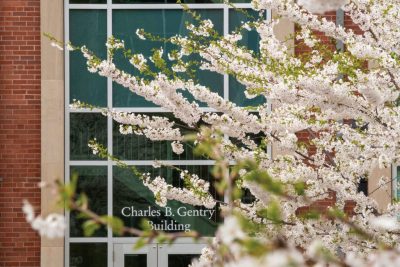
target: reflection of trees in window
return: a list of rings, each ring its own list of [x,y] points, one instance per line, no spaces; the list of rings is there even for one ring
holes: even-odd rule
[[[106,4],[107,2],[107,0],[69,0],[71,4]]]
[[[79,267],[107,267],[107,243],[70,243],[70,266]]]
[[[113,10],[112,21],[113,19],[113,35],[117,38],[125,41],[125,47],[135,53],[140,53],[147,57],[153,54],[153,49],[162,47],[164,51],[164,60],[167,59],[167,54],[174,50],[179,50],[179,47],[168,42],[148,40],[141,40],[134,34],[132,29],[143,29],[148,33],[165,38],[169,38],[177,34],[184,36],[188,33],[185,22],[195,23],[191,15],[184,11],[179,9],[164,9],[141,10],[122,10],[124,9]],[[125,88],[114,83],[113,90],[113,107],[155,107],[155,105],[147,101],[142,97],[131,93]],[[195,71],[193,79],[197,82],[208,87],[213,91],[223,96],[223,76],[217,73],[199,69],[197,65],[186,72],[178,74],[187,78],[186,74],[193,70]],[[201,15],[203,19],[209,19],[213,22],[215,30],[223,35],[223,9],[195,9],[196,12]],[[119,69],[135,75],[142,76],[138,71],[134,70],[121,53],[117,52],[114,58],[114,62]],[[200,62],[201,58],[197,55],[190,55],[186,60]],[[193,100],[192,95],[185,91],[181,93],[190,100]],[[174,63],[168,60],[165,61],[169,69]],[[151,63],[150,68],[157,73],[158,71]],[[138,3],[137,1],[131,0],[117,0],[122,1]],[[146,3],[153,2],[159,2],[152,0]],[[176,5],[176,0],[171,2]],[[125,26],[130,24],[130,28]],[[155,17],[159,19],[154,20]]]
[[[120,217],[126,225],[139,228],[142,217],[135,216],[129,217],[122,216],[121,212],[124,207],[134,207],[135,210],[140,210],[144,211],[149,209],[159,211],[162,216],[155,216],[148,218],[156,224],[160,224],[164,220],[169,222],[173,219],[176,223],[183,224],[190,224],[192,230],[198,231],[204,235],[213,236],[218,223],[220,221],[219,208],[215,207],[215,211],[214,216],[210,219],[203,217],[197,217],[181,216],[177,215],[177,208],[184,207],[189,210],[198,209],[205,209],[202,207],[194,207],[190,205],[181,203],[177,201],[168,201],[168,207],[171,207],[175,215],[174,217],[167,217],[165,214],[165,209],[155,204],[153,193],[144,186],[140,180],[127,170],[114,167],[113,184],[114,195],[113,198],[113,208],[114,216]],[[167,182],[178,187],[183,187],[182,180],[179,175],[179,171],[164,167],[155,169],[150,166],[142,167],[137,168],[142,172],[149,172],[152,177],[161,176],[165,178]],[[218,197],[216,192],[212,185],[210,170],[211,166],[199,166],[176,166],[179,168],[199,175],[200,178],[210,181],[210,193],[216,198],[222,200],[222,197]]]
[[[168,264],[169,266],[180,267],[186,267],[190,265],[192,263],[193,259],[201,257],[199,256],[201,255],[193,254],[182,254],[178,255],[170,254],[168,256]]]
[[[160,3],[171,4],[175,4],[178,2],[174,0],[113,0],[113,3],[125,4],[129,4],[136,3],[136,4],[143,3]],[[222,1],[220,0],[182,0],[182,3],[188,3],[186,4],[195,3],[222,3]]]
[[[235,103],[239,106],[257,106],[266,102],[266,99],[262,96],[258,96],[253,99],[248,99],[244,94],[246,87],[242,84],[237,81],[236,78],[230,75],[229,80],[229,100]],[[243,21],[255,21],[259,18],[259,14],[257,11],[250,9],[229,9],[229,32],[236,30],[241,27]],[[259,45],[260,37],[256,30],[252,30],[250,31],[244,30],[241,31],[242,39],[237,43],[257,53],[259,52]],[[245,2],[247,1],[231,1],[232,3]]]
[[[78,167],[72,167],[71,172],[72,176],[75,172],[78,176],[77,192],[78,194],[85,193],[89,200],[89,209],[96,213],[96,214],[103,215],[107,214],[107,167],[80,166]],[[71,212],[70,219],[70,237],[82,237],[83,233],[82,224],[85,220],[80,218],[76,212]],[[101,227],[100,229],[95,232],[93,236],[107,236],[107,232],[105,227]]]
[[[206,158],[195,155],[193,151],[194,144],[190,142],[184,142],[184,153],[178,155],[172,152],[171,142],[167,141],[153,141],[142,135],[128,134],[130,135],[124,135],[119,132],[119,123],[113,123],[113,149],[114,155],[121,159],[128,160],[201,160]],[[176,123],[175,127],[179,127],[183,136],[184,135],[193,132],[188,128],[185,127],[183,122],[181,122],[177,119],[173,118],[173,115],[168,113],[144,113],[149,116],[159,116],[168,118]]]
[[[104,44],[107,39],[107,14],[106,10],[101,10],[73,9],[69,11],[70,31],[69,37],[71,42],[75,45],[80,46],[85,45],[98,56],[101,58],[105,58],[107,54],[107,50]],[[107,106],[107,78],[89,72],[87,69],[86,59],[79,53],[69,53],[69,78],[70,84],[69,89],[70,103],[72,103],[74,98],[83,102],[98,106]],[[94,2],[101,2],[98,0],[90,0]]]
[[[107,118],[99,113],[70,113],[70,160],[83,160],[100,159],[95,155],[93,155],[92,151],[88,146],[89,140],[96,138],[99,143],[106,145],[107,143]]]

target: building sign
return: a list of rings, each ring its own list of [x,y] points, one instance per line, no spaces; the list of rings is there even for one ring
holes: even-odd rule
[[[183,231],[188,232],[192,230],[197,230],[198,225],[193,226],[193,218],[197,221],[214,221],[216,218],[216,209],[196,208],[189,206],[183,206],[175,207],[167,206],[161,209],[156,208],[153,206],[148,206],[144,209],[133,206],[126,206],[121,209],[121,216],[127,218],[147,218],[150,226],[152,230],[156,230],[170,232]]]

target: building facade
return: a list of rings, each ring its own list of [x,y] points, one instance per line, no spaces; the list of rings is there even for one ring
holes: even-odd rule
[[[92,154],[87,145],[90,139],[95,138],[111,152],[129,164],[141,170],[160,173],[172,183],[178,183],[177,172],[164,169],[152,170],[153,159],[166,160],[171,164],[206,177],[213,162],[194,155],[188,145],[183,155],[178,156],[172,153],[170,144],[165,142],[150,142],[139,136],[122,136],[111,119],[101,115],[98,110],[72,110],[69,105],[76,99],[98,106],[139,113],[168,115],[165,111],[128,92],[111,81],[86,71],[86,63],[78,53],[62,52],[50,46],[50,42],[43,35],[46,31],[61,40],[69,40],[78,45],[85,45],[102,57],[106,56],[105,41],[111,35],[125,40],[126,47],[149,56],[152,48],[162,46],[166,52],[172,48],[160,43],[151,43],[139,40],[135,34],[137,27],[166,38],[178,33],[185,34],[185,21],[192,19],[173,1],[101,0],[1,0],[0,5],[0,130],[0,266],[62,267],[183,266],[199,253],[204,244],[183,238],[171,247],[155,243],[134,252],[132,248],[137,238],[114,236],[110,229],[100,229],[90,237],[84,237],[82,229],[82,220],[72,213],[66,213],[68,225],[64,239],[48,240],[40,237],[30,229],[21,210],[23,199],[27,199],[43,214],[64,211],[55,205],[56,200],[53,191],[47,188],[40,190],[36,184],[40,182],[68,181],[75,172],[79,174],[78,190],[86,192],[91,200],[90,207],[96,212],[120,217],[127,225],[138,226],[141,217],[148,217],[154,226],[164,230],[195,230],[212,237],[218,223],[218,211],[201,209],[169,203],[166,209],[161,209],[156,206],[152,197],[135,179],[132,174],[118,167],[111,161],[101,159]],[[218,1],[205,0],[187,4],[205,18],[211,19],[219,33],[226,34],[236,28],[245,18],[243,14]],[[240,86],[227,76],[220,76],[200,72],[198,79],[225,98],[244,106],[252,103],[246,102]],[[377,180],[383,173],[397,177],[397,170],[395,166],[392,170],[377,170],[368,184],[369,192],[377,188]],[[377,189],[373,194],[382,207],[391,201],[392,193]],[[295,31],[294,25],[283,20],[276,30],[282,38]],[[326,16],[356,30],[349,19],[341,13],[331,13]],[[244,37],[244,41],[251,49],[257,49],[257,36],[250,34]],[[242,10],[250,9],[250,3],[236,1],[235,5]],[[333,198],[314,204],[322,209],[333,202]],[[116,61],[123,70],[128,68],[121,56],[117,56]],[[301,131],[298,135],[300,140],[306,140],[310,137]],[[302,53],[302,48],[298,47],[292,53]],[[273,14],[267,12],[264,19],[270,19]],[[273,146],[270,153],[275,154],[279,153]]]

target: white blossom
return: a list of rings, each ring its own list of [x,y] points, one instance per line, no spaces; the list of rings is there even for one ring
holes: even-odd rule
[[[398,105],[400,82],[399,60],[400,56],[400,7],[398,1],[338,0],[333,1],[309,0],[296,1],[252,0],[252,7],[262,14],[269,9],[281,19],[288,19],[302,28],[296,37],[310,52],[300,56],[292,53],[290,47],[279,38],[276,31],[279,20],[274,18],[268,21],[261,20],[243,24],[243,29],[254,29],[259,38],[260,53],[253,52],[238,43],[243,37],[238,31],[215,39],[213,24],[210,19],[187,25],[189,36],[176,35],[169,39],[178,49],[168,54],[168,60],[174,61],[171,70],[152,71],[155,58],[137,54],[130,59],[131,64],[142,73],[151,69],[150,79],[120,70],[113,62],[113,58],[99,59],[85,47],[80,48],[89,71],[108,78],[174,115],[192,134],[195,147],[211,143],[211,153],[218,155],[217,168],[230,165],[232,171],[217,177],[226,193],[235,186],[248,190],[254,198],[251,203],[229,198],[219,206],[226,219],[217,232],[216,239],[192,265],[197,267],[236,266],[303,266],[308,260],[315,262],[315,266],[335,265],[330,255],[350,266],[397,266],[400,240],[398,217],[400,210],[400,203],[392,202],[385,211],[381,209],[373,198],[358,192],[360,177],[370,178],[375,167],[388,168],[400,159],[400,109]],[[210,182],[186,171],[181,171],[180,178],[185,182],[182,188],[173,186],[160,176],[152,178],[148,173],[142,176],[143,184],[152,191],[158,205],[165,207],[170,199],[189,204],[213,209],[218,201],[209,193]],[[154,141],[166,140],[170,142],[174,153],[183,154],[184,135],[174,121],[163,117],[106,110],[102,110],[103,114],[111,117],[120,125],[120,133],[142,135]],[[199,56],[200,69],[223,75],[229,75],[244,87],[244,97],[250,99],[258,96],[267,101],[254,108],[240,107],[198,82],[173,73],[186,71],[188,55]],[[349,201],[355,202],[354,212],[341,218],[303,219],[298,211],[316,201],[329,202],[341,211]],[[359,33],[317,14],[341,8],[365,32]],[[346,48],[346,52],[318,49],[324,46],[324,39],[313,32],[320,32],[327,38],[342,42]],[[256,225],[259,232],[248,234],[251,229],[243,229],[236,215]],[[265,215],[274,204],[279,207],[278,221]],[[265,249],[256,256],[248,251],[250,241]],[[377,186],[385,189],[391,179],[382,177]],[[84,108],[84,103],[74,102],[70,108]],[[136,32],[140,39],[145,38],[143,29]],[[164,51],[159,48],[154,56],[161,57]],[[92,145],[92,153],[99,153],[99,147]],[[363,67],[365,62],[375,63],[368,69]],[[199,101],[212,111],[204,112]],[[26,207],[27,216],[32,220],[31,211]],[[273,158],[268,152],[268,148],[273,147]],[[240,164],[240,170],[235,170],[236,164]],[[123,48],[120,42],[115,48]]]
[[[218,238],[225,244],[229,245],[236,240],[245,239],[246,235],[242,230],[240,225],[236,217],[235,216],[232,216],[225,218],[224,223],[218,230],[217,234],[217,238]]]
[[[61,51],[65,50],[64,49],[58,42],[53,41],[52,43],[51,41],[51,46],[55,47],[56,48]]]
[[[371,225],[375,228],[382,230],[392,231],[399,230],[400,228],[400,224],[397,218],[396,217],[382,216],[378,216],[380,217],[375,217],[370,220]]]
[[[174,141],[174,142],[171,143],[172,149],[174,153],[178,154],[178,155],[183,153],[184,152],[183,145],[182,143]]]
[[[136,32],[136,34],[140,39],[145,40],[146,40],[146,39],[143,33],[145,31],[142,29],[137,29]]]
[[[23,207],[22,209],[26,217],[27,222],[30,223],[31,227],[36,231],[42,236],[52,239],[53,238],[59,238],[64,236],[65,228],[66,228],[65,219],[63,215],[53,213],[44,218],[40,216],[35,217],[34,211],[33,207],[28,201],[24,200]]]
[[[316,13],[320,13],[322,14],[328,11],[333,11],[338,9],[349,1],[345,0],[298,0],[298,4],[311,12]]]

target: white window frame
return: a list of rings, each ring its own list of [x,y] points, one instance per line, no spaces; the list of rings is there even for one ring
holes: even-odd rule
[[[110,160],[81,160],[83,161],[70,160],[70,113],[82,113],[99,112],[99,110],[73,110],[69,107],[70,95],[70,75],[69,71],[70,63],[69,59],[70,55],[68,50],[65,50],[64,56],[65,88],[65,138],[64,142],[65,154],[65,183],[70,182],[70,166],[107,166],[107,207],[108,215],[113,215],[113,188],[112,173],[115,163]],[[165,9],[182,9],[182,6],[178,4],[113,4],[111,0],[107,0],[107,4],[69,4],[69,0],[64,0],[64,40],[69,41],[69,11],[86,9],[97,10],[106,10],[107,14],[107,37],[112,36],[112,11],[115,9],[129,9],[133,10],[146,9],[152,9],[156,10]],[[107,243],[107,267],[113,267],[113,248],[115,243],[135,243],[138,238],[128,238],[114,237],[110,228],[107,232],[107,237],[70,237],[70,230],[69,225],[70,215],[68,211],[65,212],[67,225],[65,235],[64,247],[65,255],[65,266],[69,267],[69,243]],[[199,9],[218,9],[223,10],[223,35],[229,34],[229,11],[233,7],[223,4],[187,4],[188,8]],[[163,161],[169,164],[180,165],[213,165],[215,161],[207,160],[173,160],[171,161]],[[162,108],[156,107],[136,107],[121,108],[115,107],[114,109],[119,111],[134,112],[169,112]],[[113,135],[112,118],[107,117],[107,145],[108,151],[112,154]],[[107,107],[112,108],[112,81],[110,77],[107,80]],[[224,75],[223,80],[224,84],[223,89],[224,95],[224,99],[229,99],[229,75]],[[123,161],[131,165],[152,165],[154,161],[148,160],[138,160],[136,161]],[[251,9],[251,3],[236,3],[234,7]],[[271,11],[266,11],[266,20],[271,20]],[[214,111],[209,108],[200,108],[204,111]],[[271,154],[271,150],[268,146],[268,153]]]

